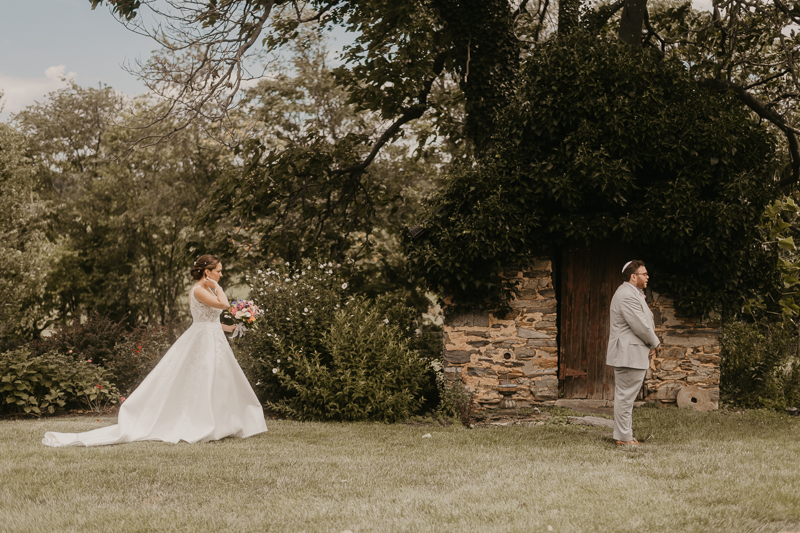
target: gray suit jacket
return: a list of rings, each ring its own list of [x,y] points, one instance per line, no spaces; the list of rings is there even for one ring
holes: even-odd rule
[[[629,283],[623,282],[613,297],[610,309],[610,330],[606,362],[608,366],[644,369],[649,368],[649,350],[657,347],[660,343],[655,333],[653,315],[638,289]]]

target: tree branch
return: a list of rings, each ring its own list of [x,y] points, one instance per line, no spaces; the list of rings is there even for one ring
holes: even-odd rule
[[[671,41],[661,37],[652,25],[650,21],[649,12],[645,9],[644,19],[644,23],[645,27],[648,31],[648,34],[645,40],[646,43],[649,40],[650,36],[654,36],[661,44],[661,48],[662,54],[666,52],[666,44],[675,44],[675,41]]]
[[[365,160],[358,164],[342,169],[336,170],[335,174],[355,173],[360,172],[367,168],[375,158],[383,146],[392,139],[402,126],[411,121],[420,118],[428,108],[427,99],[432,87],[433,83],[443,71],[447,55],[447,51],[439,53],[434,61],[433,74],[426,82],[424,87],[417,97],[417,104],[410,107],[382,134]]]
[[[744,88],[745,90],[749,90],[755,87],[765,84],[790,72],[789,68],[784,70],[774,75],[763,79],[755,83],[751,84]]]
[[[546,14],[550,4],[550,0],[545,0],[540,12],[538,21],[535,32],[534,39],[537,43],[539,40],[539,38]]]
[[[800,131],[789,123],[778,113],[764,104],[742,87],[730,81],[711,79],[706,78],[698,81],[698,85],[720,91],[733,91],[741,101],[762,118],[770,122],[784,132],[788,140],[791,162],[780,181],[778,185],[783,186],[797,183],[800,179],[800,147],[796,135]]]
[[[607,21],[623,8],[625,4],[625,0],[618,0],[614,2],[604,5],[598,9],[595,13],[595,17],[597,22],[601,22],[601,26],[608,22]]]
[[[529,0],[523,0],[517,9],[511,15],[512,19],[516,19],[526,8]]]
[[[797,15],[792,13],[786,5],[780,0],[774,0],[775,6],[782,12],[795,24],[800,24],[800,19]]]

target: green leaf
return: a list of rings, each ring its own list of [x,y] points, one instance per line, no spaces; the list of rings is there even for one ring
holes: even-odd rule
[[[788,237],[780,240],[779,239],[778,244],[781,249],[789,251],[793,251],[796,249],[795,244],[792,237]]]

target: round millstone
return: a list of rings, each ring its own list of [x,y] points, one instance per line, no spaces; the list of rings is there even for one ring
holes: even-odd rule
[[[697,411],[709,411],[714,410],[715,407],[711,401],[708,391],[700,389],[697,385],[683,387],[678,393],[677,398],[677,403],[678,407],[690,407]]]

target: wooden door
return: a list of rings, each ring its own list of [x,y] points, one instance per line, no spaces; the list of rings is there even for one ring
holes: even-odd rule
[[[612,297],[622,281],[621,269],[624,264],[634,258],[627,247],[612,243],[597,243],[591,246],[567,247],[562,251],[560,288],[561,298],[559,338],[560,351],[559,376],[563,383],[564,397],[574,399],[599,399],[614,400],[613,370],[605,364],[609,330],[609,310]]]

